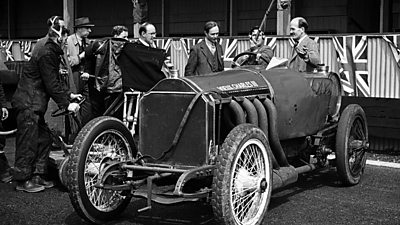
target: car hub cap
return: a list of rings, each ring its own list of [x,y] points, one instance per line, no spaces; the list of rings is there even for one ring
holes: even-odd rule
[[[267,182],[270,178],[269,161],[264,145],[258,139],[251,139],[245,143],[239,151],[235,160],[232,168],[234,171],[231,178],[231,191],[230,195],[231,199],[231,208],[235,221],[239,224],[254,224],[257,220],[258,222],[267,204],[269,192],[265,192],[269,188],[271,188],[271,184]]]

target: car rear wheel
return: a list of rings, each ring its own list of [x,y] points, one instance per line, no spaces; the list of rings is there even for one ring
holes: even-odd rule
[[[355,185],[359,183],[365,167],[366,161],[366,151],[368,148],[368,130],[365,113],[359,105],[351,104],[344,109],[339,121],[336,137],[336,156],[337,172],[344,185]]]
[[[272,167],[269,143],[263,131],[251,124],[241,124],[236,127],[229,133],[224,142],[220,151],[216,164],[216,169],[212,185],[213,193],[211,202],[216,219],[219,224],[247,224],[252,225],[261,223],[266,214],[271,195],[272,185]]]
[[[75,140],[67,166],[68,185],[70,200],[77,214],[88,222],[100,224],[113,219],[127,207],[131,199],[130,191],[119,191],[102,189],[95,186],[103,169],[107,168],[107,162],[119,162],[132,160],[137,153],[133,138],[130,132],[121,121],[115,118],[103,116],[94,119],[84,126]],[[110,182],[105,182],[106,184],[115,185],[123,185],[124,181],[110,178]]]

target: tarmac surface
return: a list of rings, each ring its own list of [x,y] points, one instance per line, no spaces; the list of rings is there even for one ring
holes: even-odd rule
[[[400,225],[400,169],[392,167],[367,165],[364,175],[360,184],[352,187],[342,187],[334,169],[327,170],[300,176],[299,181],[273,193],[267,215],[263,224],[379,224]],[[5,184],[0,182],[0,224],[59,224],[76,225],[85,224],[74,210],[70,202],[67,190],[59,184],[54,188],[48,189],[43,192],[31,194],[22,192],[16,192],[14,183]],[[206,202],[187,203],[166,206],[153,203],[153,209],[142,213],[137,213],[138,209],[145,207],[146,201],[142,199],[133,199],[127,209],[117,218],[108,224],[116,224],[120,225],[131,224],[149,225],[154,224],[199,224],[216,225],[211,208]],[[6,152],[9,160],[13,164],[13,144],[14,138],[9,138],[7,142]],[[53,172],[53,178],[57,179],[57,174]]]

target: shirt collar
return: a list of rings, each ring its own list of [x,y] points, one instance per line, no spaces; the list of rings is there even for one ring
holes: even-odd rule
[[[146,42],[140,38],[139,37],[139,41],[144,45],[148,47],[150,47],[150,45]]]
[[[304,35],[303,37],[299,39],[298,44],[299,44],[309,35]]]
[[[148,47],[156,48],[156,46],[154,42],[153,45],[151,45],[140,38],[139,37],[139,41],[144,45]]]
[[[75,38],[75,43],[73,44],[78,45],[82,45],[83,41],[82,43],[83,39],[81,36],[77,35],[77,33],[74,34]]]
[[[205,42],[208,47],[210,48],[214,48],[216,46],[215,43],[214,43],[210,41],[206,38],[205,37]]]

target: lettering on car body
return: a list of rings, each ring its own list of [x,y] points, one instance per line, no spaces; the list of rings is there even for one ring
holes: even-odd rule
[[[257,87],[259,86],[256,81],[245,81],[247,82],[243,82],[232,84],[216,87],[218,89],[222,91],[237,90],[237,89],[250,88]]]

